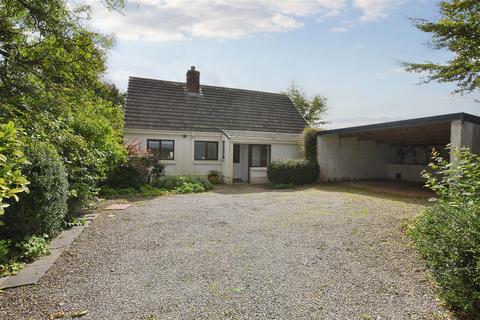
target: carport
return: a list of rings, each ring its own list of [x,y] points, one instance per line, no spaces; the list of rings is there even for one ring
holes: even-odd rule
[[[480,150],[480,117],[464,113],[451,114],[383,123],[323,131],[318,133],[317,142],[318,160],[320,167],[320,180],[327,181],[339,181],[381,179],[388,179],[420,182],[424,180],[420,175],[421,171],[426,168],[429,161],[432,148],[439,150],[446,157],[450,157],[444,146],[450,144],[454,147],[468,147],[477,154]]]

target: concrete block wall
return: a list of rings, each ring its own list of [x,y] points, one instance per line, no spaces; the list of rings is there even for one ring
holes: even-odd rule
[[[385,178],[387,175],[387,166],[392,150],[388,144],[380,143],[369,140],[359,140],[355,137],[346,137],[342,138],[335,134],[333,135],[318,136],[317,141],[317,147],[318,161],[320,168],[320,180],[325,181],[336,181]]]

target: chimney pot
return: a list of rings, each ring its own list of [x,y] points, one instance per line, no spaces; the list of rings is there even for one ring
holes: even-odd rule
[[[186,84],[187,92],[192,93],[200,93],[200,72],[195,70],[195,66],[191,66],[190,70],[187,71],[186,76]]]

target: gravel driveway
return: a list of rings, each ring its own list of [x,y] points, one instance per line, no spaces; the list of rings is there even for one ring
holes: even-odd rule
[[[80,319],[363,319],[447,319],[435,298],[423,264],[402,231],[406,221],[423,208],[419,202],[360,194],[337,187],[325,186],[282,191],[274,191],[252,186],[221,186],[210,192],[201,194],[166,196],[134,203],[133,207],[110,216],[111,212],[104,212],[69,248],[36,286],[11,289],[0,295],[0,319],[47,319],[49,314],[60,311],[69,312],[86,309],[89,313]]]

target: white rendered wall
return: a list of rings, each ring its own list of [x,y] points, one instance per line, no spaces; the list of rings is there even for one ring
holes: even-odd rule
[[[271,144],[271,161],[279,160],[284,159],[299,159],[303,157],[302,153],[298,144]]]
[[[207,177],[209,170],[223,171],[222,148],[222,134],[198,133],[189,133],[181,134],[165,132],[156,132],[152,131],[147,133],[131,132],[125,132],[124,139],[127,144],[138,144],[142,150],[147,150],[147,139],[156,139],[175,140],[174,155],[174,160],[165,160],[167,175],[193,175]],[[203,141],[218,141],[218,160],[193,160],[194,140]]]

